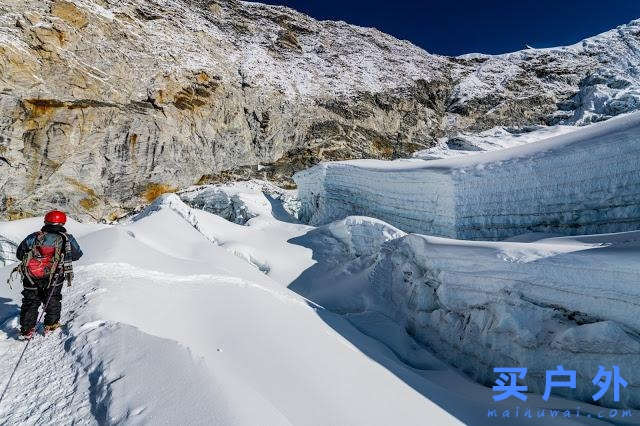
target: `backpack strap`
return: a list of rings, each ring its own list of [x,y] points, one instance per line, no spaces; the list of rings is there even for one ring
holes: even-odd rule
[[[65,233],[60,233],[63,237],[64,241],[63,267],[63,272],[69,286],[71,286],[72,280],[74,275],[73,271],[72,258],[72,251],[71,242],[69,236]]]
[[[64,260],[64,249],[65,243],[67,239],[66,234],[62,233],[49,233],[56,236],[55,249],[54,255],[52,260],[52,264],[51,268],[49,272],[49,276],[47,288],[51,287],[52,285],[56,286],[54,281],[57,281],[61,264]],[[46,236],[47,232],[40,231],[38,235],[38,239],[36,245],[44,243]]]
[[[49,277],[49,287],[54,280],[54,276],[57,275],[61,260],[63,260],[64,256],[63,248],[65,241],[64,237],[60,233],[55,233],[56,237],[55,250],[53,258],[53,264],[50,270]]]
[[[27,270],[27,266],[33,258],[35,247],[43,243],[45,233],[42,231],[38,231],[35,238],[33,243],[24,257],[21,263],[20,268],[20,272],[23,278],[26,277],[33,287],[33,288],[37,288],[38,286],[34,281],[30,275]]]

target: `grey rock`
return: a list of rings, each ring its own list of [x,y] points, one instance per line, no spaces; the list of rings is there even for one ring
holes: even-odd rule
[[[52,207],[65,209],[78,219],[115,219],[164,192],[202,183],[257,177],[292,186],[291,174],[320,161],[368,157],[392,159],[435,145],[436,139],[462,131],[475,132],[498,126],[584,124],[636,109],[639,103],[637,71],[640,23],[634,22],[567,48],[528,50],[498,56],[470,55],[454,58],[432,55],[413,45],[374,30],[331,21],[320,22],[287,8],[235,1],[129,0],[5,0],[0,7],[0,213],[7,219],[39,214]]]

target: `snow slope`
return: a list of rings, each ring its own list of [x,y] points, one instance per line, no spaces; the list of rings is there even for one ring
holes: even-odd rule
[[[19,382],[10,389],[10,399],[0,407],[1,423],[64,421],[78,408],[77,421],[90,423],[215,424],[317,424],[316,418],[332,424],[391,423],[400,406],[409,421],[429,417],[444,423],[457,424],[453,417],[376,363],[371,362],[323,321],[315,306],[271,279],[250,264],[212,243],[171,208],[164,208],[131,224],[98,230],[79,239],[87,255],[78,265],[76,285],[66,292],[65,313],[68,326],[51,339],[37,338],[25,360]],[[15,334],[15,316],[2,326],[9,340],[2,340],[2,371],[7,373],[22,344],[9,339]],[[8,294],[3,287],[3,301],[12,308],[3,315],[16,314],[17,289]],[[58,374],[42,360],[65,360]],[[349,328],[347,321],[334,317],[337,326]],[[380,399],[396,402],[387,406],[374,403]],[[67,386],[59,387],[59,376],[68,379]],[[26,232],[31,224],[13,224]],[[34,404],[25,404],[24,395],[31,395]]]
[[[640,224],[640,157],[639,153],[640,127],[640,113],[633,113],[581,128],[573,132],[522,146],[470,156],[429,161],[417,160],[400,160],[389,162],[373,160],[356,160],[321,164],[294,176],[300,188],[301,218],[312,224],[322,224],[351,215],[372,216],[383,220],[405,231],[467,239],[500,239],[528,232],[553,232],[567,235],[627,231],[636,229]]]
[[[64,328],[48,338],[36,337],[0,410],[0,424],[53,424],[67,423],[90,424],[380,424],[494,424],[485,416],[488,408],[502,409],[510,405],[492,403],[491,391],[446,366],[404,332],[402,324],[374,309],[361,309],[379,299],[367,280],[378,248],[409,237],[381,221],[363,217],[351,218],[320,228],[275,219],[269,211],[250,211],[253,216],[243,227],[201,210],[190,208],[174,196],[164,196],[130,223],[114,226],[69,224],[87,255],[77,264],[75,286],[64,289]],[[0,380],[4,383],[23,344],[15,340],[20,289],[1,288]],[[38,219],[2,223],[2,230],[16,242],[38,225]],[[599,408],[580,403],[584,413],[591,413],[593,418],[556,419],[557,424],[604,424],[595,418]],[[575,409],[576,402],[553,398],[550,406]],[[246,254],[250,251],[268,264],[268,270],[257,267]],[[529,402],[532,407],[550,407],[532,393]],[[260,207],[262,193],[246,204]],[[541,426],[545,419],[533,419],[527,423]],[[7,276],[8,266],[0,271],[0,280]],[[309,300],[291,289],[315,298]],[[515,418],[502,423],[519,424]]]

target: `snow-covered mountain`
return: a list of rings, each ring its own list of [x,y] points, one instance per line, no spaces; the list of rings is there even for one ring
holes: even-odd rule
[[[568,47],[528,50],[497,56],[476,54],[453,58],[434,55],[373,29],[356,27],[342,22],[318,21],[287,8],[227,0],[40,0],[36,1],[6,0],[0,6],[0,160],[1,210],[5,217],[22,217],[41,212],[53,205],[63,206],[80,218],[114,218],[166,191],[201,183],[258,175],[289,184],[292,173],[322,160],[405,157],[433,146],[473,149],[475,134],[502,131],[517,135],[543,126],[584,124],[638,109],[639,22],[635,21]]]

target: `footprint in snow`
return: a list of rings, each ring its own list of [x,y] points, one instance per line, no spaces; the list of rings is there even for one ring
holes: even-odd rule
[[[130,411],[130,416],[137,416],[141,414],[145,411],[146,407],[142,406],[134,409]]]
[[[98,320],[96,321],[88,322],[83,324],[80,328],[81,331],[86,331],[95,329],[104,326],[107,322],[102,320]]]

